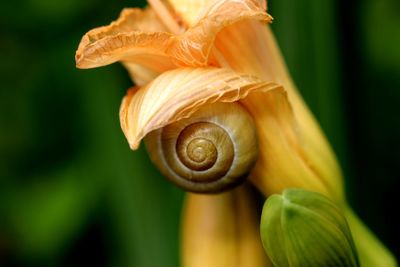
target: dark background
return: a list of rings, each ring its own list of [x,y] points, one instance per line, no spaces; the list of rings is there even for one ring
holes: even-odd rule
[[[118,111],[120,102],[131,82],[125,70],[118,64],[91,70],[76,70],[74,64],[74,54],[81,37],[86,31],[94,27],[107,24],[116,18],[123,7],[143,5],[144,1],[21,0],[2,3],[0,7],[0,213],[0,266],[140,266],[178,266],[179,217],[183,193],[163,179],[151,164],[143,148],[136,152],[130,151],[119,126]],[[270,0],[268,9],[275,19],[272,25],[294,79],[324,129],[336,152],[345,172],[349,202],[363,219],[396,255],[400,255],[399,221],[398,216],[400,129],[399,115],[400,95],[400,0],[356,0],[352,1],[316,0]]]

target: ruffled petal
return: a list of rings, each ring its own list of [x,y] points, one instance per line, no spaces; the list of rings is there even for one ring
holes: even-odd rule
[[[121,127],[132,149],[136,149],[140,141],[145,135],[151,131],[165,126],[178,120],[189,117],[203,105],[218,102],[235,102],[247,97],[250,93],[257,92],[282,91],[283,89],[278,85],[272,82],[265,82],[260,80],[254,76],[243,74],[239,74],[228,69],[213,68],[209,67],[207,68],[184,68],[166,72],[161,75],[149,84],[139,89],[130,90],[121,105],[120,114]]]
[[[76,63],[78,68],[90,68],[102,66],[119,61],[123,62],[134,79],[140,85],[164,71],[179,67],[203,67],[209,65],[217,65],[216,60],[210,55],[216,35],[224,28],[238,21],[249,19],[254,19],[264,21],[270,21],[271,17],[264,11],[263,6],[252,0],[243,0],[239,1],[220,1],[217,5],[204,9],[200,20],[192,27],[178,36],[168,32],[166,28],[160,22],[152,9],[125,9],[121,14],[119,19],[108,26],[97,28],[90,31],[83,37],[76,53]]]
[[[213,59],[209,59],[216,35],[224,28],[239,21],[250,19],[266,22],[270,22],[273,18],[265,12],[265,7],[263,1],[249,0],[240,0],[238,1],[225,0],[221,1],[215,1],[201,9],[201,13],[197,22],[183,34],[177,37],[178,41],[176,45],[171,47],[168,52],[173,56],[178,65],[183,66],[205,66],[210,64],[214,64]],[[190,3],[185,3],[186,8],[190,8]],[[180,8],[177,2],[173,7]]]
[[[194,1],[190,0],[169,0],[169,2],[176,12],[180,17],[187,25],[192,26],[202,18],[204,18],[206,13],[212,12],[212,9],[217,9],[223,6],[227,7],[231,10],[234,5],[244,5],[248,6],[248,10],[258,10],[256,9],[266,10],[266,0],[242,0],[238,1],[224,0],[198,0]]]
[[[89,68],[101,66],[109,64],[121,59],[123,57],[127,57],[127,54],[142,54],[158,52],[160,55],[164,51],[163,47],[171,35],[167,33],[163,25],[157,19],[153,11],[150,9],[143,10],[138,8],[127,8],[122,11],[119,18],[109,25],[93,29],[88,32],[83,36],[76,52],[76,63],[78,68]],[[139,51],[131,51],[137,49]]]
[[[133,78],[140,84],[147,82],[150,74],[152,79],[161,72],[177,67],[172,62],[171,58],[166,53],[166,48],[170,46],[172,34],[167,32],[165,27],[159,22],[154,12],[150,9],[145,9],[131,8],[122,10],[119,19],[107,26],[96,28],[85,34],[82,39],[76,52],[76,64],[78,68],[92,68],[107,65],[121,60],[125,65]]]

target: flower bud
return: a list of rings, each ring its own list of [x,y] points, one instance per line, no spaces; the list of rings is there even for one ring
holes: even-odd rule
[[[357,255],[353,240],[347,222],[340,209],[330,200],[321,194],[300,189],[287,189],[280,195],[272,195],[266,202],[263,208],[261,223],[261,236],[264,248],[266,252],[276,266],[281,267],[291,266],[292,267],[304,266],[311,267],[323,267],[332,266],[350,267],[359,266]]]

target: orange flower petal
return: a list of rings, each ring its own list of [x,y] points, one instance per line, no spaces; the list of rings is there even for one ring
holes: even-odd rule
[[[171,35],[166,32],[164,26],[158,21],[153,11],[150,9],[143,10],[138,8],[129,8],[122,11],[118,19],[107,26],[96,28],[86,33],[83,37],[76,52],[76,63],[78,68],[91,68],[109,64],[121,59],[129,49],[140,49],[135,54],[146,54],[147,50],[151,53],[157,52],[162,55],[163,47]]]
[[[122,10],[119,18],[108,26],[100,27],[92,30],[85,34],[82,39],[76,52],[76,64],[78,68],[92,68],[107,65],[119,61],[124,62],[132,77],[140,84],[146,83],[157,75],[164,71],[175,67],[165,50],[170,45],[172,34],[168,33],[165,28],[158,20],[154,12],[150,9],[143,10],[136,8]]]
[[[284,90],[275,83],[261,81],[257,77],[244,74],[239,74],[230,70],[209,67],[207,68],[184,68],[166,72],[159,76],[154,81],[138,90],[130,90],[124,99],[121,106],[120,113],[121,127],[132,149],[136,149],[140,141],[145,135],[151,131],[165,126],[178,120],[189,117],[203,105],[218,102],[233,102],[238,101],[246,97],[251,93],[256,92],[280,91]]]
[[[257,1],[243,0],[241,1],[222,1],[212,8],[205,9],[202,17],[196,25],[178,36],[168,32],[151,9],[142,10],[138,9],[125,9],[121,14],[119,19],[107,26],[94,29],[85,34],[76,52],[76,63],[78,68],[90,68],[102,66],[118,61],[122,61],[138,85],[142,85],[162,72],[181,66],[200,67],[198,66],[217,65],[214,60],[209,58],[216,35],[225,27],[238,21],[248,19],[254,19],[266,21],[270,21],[271,17],[265,12],[261,5],[256,5]]]
[[[247,10],[266,10],[266,0],[242,0],[238,1],[224,0],[198,0],[194,1],[190,0],[170,0],[168,1],[182,19],[187,25],[192,26],[201,19],[205,17],[207,13],[214,12],[212,9],[218,9],[222,6],[228,10],[233,10],[235,6],[247,6]]]
[[[235,1],[227,0],[211,2],[212,4],[201,9],[202,13],[197,22],[183,34],[179,36],[177,44],[169,49],[168,53],[172,54],[178,65],[183,66],[205,66],[210,63],[209,58],[214,42],[216,35],[224,28],[236,22],[244,20],[251,19],[267,22],[271,21],[272,17],[265,12],[265,6],[261,3],[264,1],[246,0]],[[173,7],[180,8],[178,0]],[[191,3],[185,3],[188,9]]]
[[[270,29],[257,21],[248,21],[239,22],[226,28],[218,34],[215,43],[215,47],[219,50],[220,54],[233,70],[251,74],[266,80],[271,80],[283,85],[287,92],[289,101],[292,106],[298,129],[298,133],[301,137],[301,141],[299,145],[303,151],[303,164],[308,166],[307,174],[314,173],[321,183],[330,188],[330,194],[326,193],[326,190],[319,191],[337,199],[343,199],[343,189],[342,178],[340,168],[330,146],[315,119],[307,107],[294,85],[287,70],[283,59]],[[279,186],[262,186],[261,190],[268,193],[280,193],[282,188],[284,188],[284,183]],[[249,103],[249,106],[263,105],[267,104],[259,103],[256,98],[253,103]],[[286,186],[291,187],[299,184],[297,183],[291,184],[286,182]],[[314,186],[307,189],[316,189],[321,188],[320,186]],[[259,174],[261,178],[266,175]],[[258,182],[259,186],[264,182]]]
[[[247,109],[252,116],[256,126],[258,136],[259,148],[259,156],[255,166],[250,174],[250,180],[267,196],[291,187],[311,189],[332,196],[334,193],[330,185],[325,183],[316,169],[312,168],[304,149],[303,137],[299,131],[298,125],[295,119],[285,91],[281,91],[273,94],[266,94],[255,92],[242,100],[240,101]]]

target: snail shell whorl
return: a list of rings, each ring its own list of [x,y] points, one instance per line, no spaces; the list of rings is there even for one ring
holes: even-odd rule
[[[203,193],[213,193],[230,189],[244,180],[256,161],[258,152],[257,136],[253,120],[246,110],[238,103],[215,103],[204,106],[193,114],[189,118],[180,120],[148,134],[145,138],[146,146],[152,160],[166,177],[177,185],[189,191]]]

